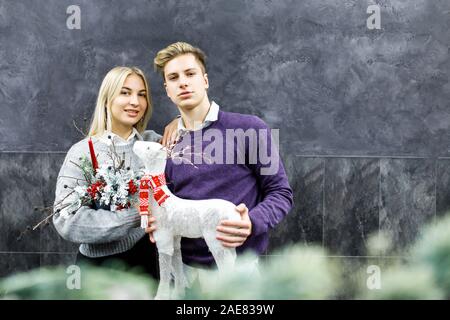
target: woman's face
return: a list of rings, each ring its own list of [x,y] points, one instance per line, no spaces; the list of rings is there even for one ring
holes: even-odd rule
[[[146,96],[147,94],[144,83],[141,77],[135,74],[130,74],[126,79],[121,89],[120,93],[112,102],[111,108],[113,129],[119,127],[131,129],[144,115],[147,108],[147,100]]]

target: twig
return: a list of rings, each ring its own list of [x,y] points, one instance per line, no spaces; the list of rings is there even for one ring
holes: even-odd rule
[[[92,182],[90,178],[86,173],[81,166],[71,160],[70,161],[71,163],[80,168],[86,180],[90,185]],[[80,178],[79,180],[81,180]]]
[[[73,120],[73,124],[74,126],[77,130],[79,132],[84,136],[87,136],[87,134],[82,131],[82,130],[78,128],[75,122],[75,120]]]
[[[48,216],[43,220],[42,220],[36,225],[32,228],[33,231],[39,227],[43,222],[47,223],[47,221],[57,213],[58,213],[62,210],[71,205],[72,204],[65,204],[65,205],[55,211],[50,215]],[[48,208],[44,208],[42,211],[50,209],[53,209],[53,207],[46,207]]]
[[[74,177],[66,176],[60,175],[62,176],[58,176],[60,177],[72,179],[79,181],[82,181],[83,179],[76,178]]]

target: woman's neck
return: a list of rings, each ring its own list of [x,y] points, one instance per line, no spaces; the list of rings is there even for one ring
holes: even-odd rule
[[[113,124],[112,128],[112,132],[125,140],[130,136],[133,131],[133,127],[116,125]]]

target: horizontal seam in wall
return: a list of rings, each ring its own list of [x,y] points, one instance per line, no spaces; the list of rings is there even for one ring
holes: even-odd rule
[[[390,156],[382,156],[360,155],[309,155],[298,154],[294,155],[297,157],[314,158],[366,158],[371,159],[369,158],[380,159],[431,159],[437,159],[435,158],[437,157],[416,156],[394,156],[396,155]],[[444,159],[446,158],[436,158],[438,159]]]
[[[0,251],[0,254],[57,254],[66,255],[73,254],[77,254],[77,251],[71,252],[29,252],[5,251]]]
[[[0,155],[2,153],[8,154],[9,153],[21,154],[23,153],[36,154],[65,154],[68,152],[66,151],[0,151]]]
[[[395,259],[399,259],[399,258],[403,259],[407,259],[411,257],[407,256],[385,256],[379,255],[377,256],[316,256],[314,257],[325,258],[371,258],[375,259],[380,258]],[[272,254],[267,254],[262,256],[272,256],[292,256],[290,255]]]
[[[420,156],[411,156],[389,155],[376,156],[374,155],[316,155],[300,154],[296,154],[295,157],[316,158],[373,158],[380,159],[378,158],[385,159],[383,158],[390,159],[397,159],[395,158],[402,159],[440,159],[449,160],[450,157],[442,157]],[[0,154],[4,153],[7,154],[66,154],[68,151],[12,151],[6,150],[8,151],[0,151]]]

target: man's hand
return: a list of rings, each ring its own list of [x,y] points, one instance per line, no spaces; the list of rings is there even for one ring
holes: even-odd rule
[[[221,241],[224,247],[235,248],[241,246],[251,234],[252,230],[252,224],[248,213],[249,213],[248,209],[245,204],[241,203],[235,208],[240,213],[241,217],[240,221],[227,220],[223,220],[219,226],[216,229],[219,233],[216,238]]]
[[[160,142],[162,145],[167,147],[174,143],[177,139],[178,131],[178,124],[179,118],[176,118],[170,122],[166,127],[165,125],[164,134]]]

